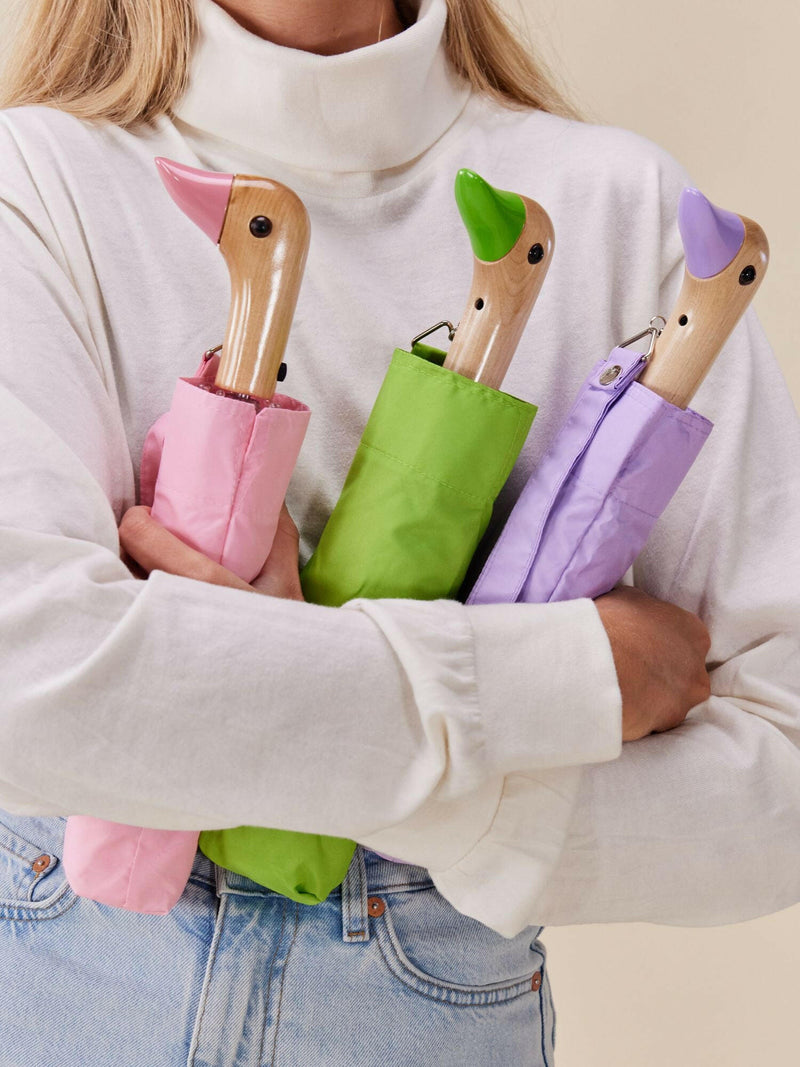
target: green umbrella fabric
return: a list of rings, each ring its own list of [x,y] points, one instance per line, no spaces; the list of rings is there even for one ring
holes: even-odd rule
[[[419,343],[411,351],[396,349],[337,503],[301,579],[306,600],[336,607],[355,597],[434,599],[455,597],[490,518],[494,502],[516,461],[536,413],[535,406],[442,368],[445,352]],[[320,903],[343,880],[356,845],[345,839],[255,827],[202,832],[199,847],[214,862],[294,900],[307,904]]]

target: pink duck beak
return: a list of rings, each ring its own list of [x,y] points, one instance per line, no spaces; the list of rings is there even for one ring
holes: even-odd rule
[[[232,187],[234,175],[206,171],[184,165],[158,156],[155,161],[164,185],[174,201],[209,237],[216,245],[220,240]]]
[[[697,188],[685,187],[681,194],[678,207],[678,224],[684,248],[687,269],[695,278],[707,278],[717,274],[731,263],[741,248],[745,234],[745,226],[740,216],[715,206]]]

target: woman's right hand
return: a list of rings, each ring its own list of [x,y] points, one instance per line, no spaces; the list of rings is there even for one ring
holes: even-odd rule
[[[259,593],[279,598],[304,600],[299,575],[299,533],[284,503],[281,510],[270,554],[261,571],[249,584],[233,572],[190,547],[152,518],[149,507],[139,505],[129,508],[123,517],[119,530],[120,544],[124,561],[135,576],[144,578],[155,569],[200,581]]]
[[[706,700],[710,694],[710,680],[704,661],[710,647],[710,637],[704,624],[697,616],[672,604],[652,597],[637,588],[625,586],[617,588],[596,599],[595,603],[610,642],[622,697],[623,741],[637,740],[653,732],[663,732],[680,724],[692,708]]]

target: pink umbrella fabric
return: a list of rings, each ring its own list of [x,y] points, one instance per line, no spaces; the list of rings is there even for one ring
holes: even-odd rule
[[[178,380],[170,410],[154,424],[145,442],[141,467],[141,498],[157,521],[190,545],[250,582],[259,573],[272,547],[281,507],[308,425],[310,411],[303,403],[277,393],[269,400],[239,400],[213,388],[220,357],[206,355],[195,376]],[[194,859],[200,833],[132,827],[88,816],[72,816],[67,820],[63,859],[68,882],[78,895],[106,904],[148,914],[167,914],[183,893]]]

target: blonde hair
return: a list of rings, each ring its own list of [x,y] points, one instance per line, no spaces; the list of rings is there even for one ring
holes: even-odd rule
[[[25,14],[20,18],[0,87],[0,107],[47,104],[88,120],[106,120],[123,127],[152,122],[158,115],[170,113],[187,86],[191,53],[197,29],[193,0],[25,0]],[[492,0],[446,0],[448,13],[444,44],[451,65],[476,88],[508,107],[538,109],[572,118],[581,117],[546,67],[520,43],[520,33]],[[412,0],[397,0],[398,11],[413,22],[418,4]]]

